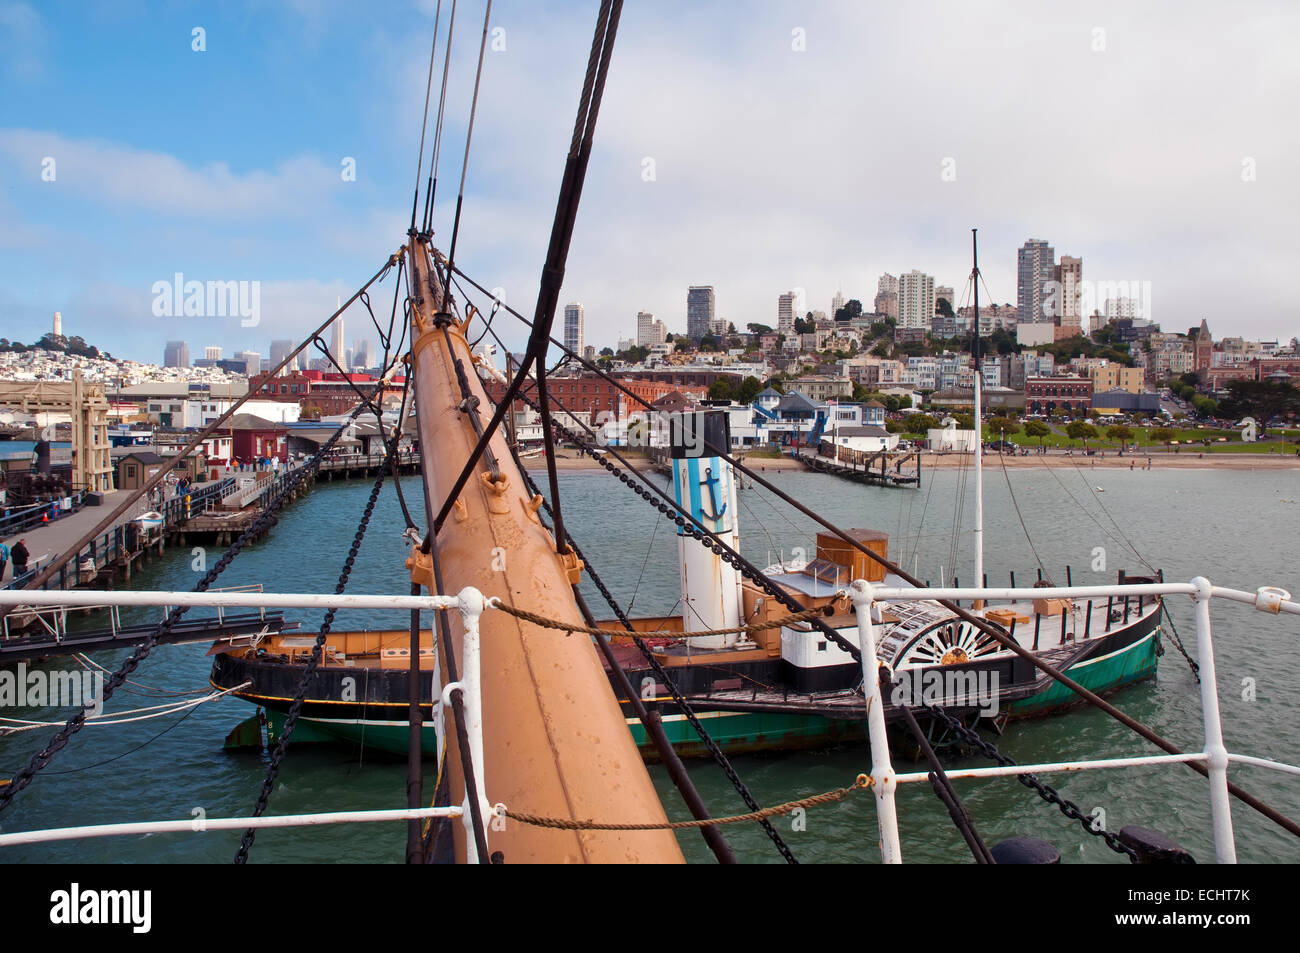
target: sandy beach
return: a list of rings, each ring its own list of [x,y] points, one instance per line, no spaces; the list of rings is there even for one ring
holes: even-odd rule
[[[1048,466],[1059,467],[1144,469],[1149,463],[1152,469],[1187,469],[1300,470],[1300,459],[1293,454],[1263,454],[1188,451],[1176,453],[1161,450],[1148,455],[1144,453],[1119,455],[1113,452],[1088,457],[1078,453],[1069,456],[1060,451],[1024,456],[986,453],[984,461],[986,467],[1015,469]],[[970,454],[923,452],[921,458],[923,469],[971,466],[973,459]],[[806,468],[802,463],[789,457],[777,458],[750,458],[742,462],[757,472],[774,472]],[[589,456],[566,450],[557,454],[557,469],[564,471],[600,469],[599,464]],[[545,471],[544,459],[539,455],[528,459],[525,464],[530,471]],[[646,469],[650,462],[641,454],[628,458],[639,469]]]

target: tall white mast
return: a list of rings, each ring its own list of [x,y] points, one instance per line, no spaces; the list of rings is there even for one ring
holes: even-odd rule
[[[977,229],[972,228],[973,267],[972,272],[974,315],[974,341],[972,349],[975,371],[974,398],[974,427],[976,439],[974,472],[975,476],[975,522],[974,535],[975,549],[973,586],[983,587],[984,567],[982,477],[982,417],[981,396],[982,370],[980,354],[979,285],[979,272],[977,260]],[[982,607],[982,601],[977,601],[976,608]]]

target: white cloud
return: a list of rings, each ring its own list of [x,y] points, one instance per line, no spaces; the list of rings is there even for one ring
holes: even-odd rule
[[[280,161],[270,170],[256,169],[240,174],[221,161],[194,167],[174,156],[95,139],[76,139],[56,132],[24,129],[0,129],[0,153],[7,153],[21,176],[39,183],[44,157],[54,158],[57,178],[52,186],[68,190],[102,204],[186,217],[255,218],[313,213],[341,183],[339,168],[305,155]]]

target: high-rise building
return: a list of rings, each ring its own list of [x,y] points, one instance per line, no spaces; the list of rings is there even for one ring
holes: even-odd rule
[[[692,286],[688,288],[687,303],[687,335],[697,342],[704,337],[709,335],[711,325],[715,317],[715,294],[713,286]]]
[[[874,300],[874,312],[883,315],[897,319],[899,312],[899,280],[893,275],[886,273],[878,281],[878,290]]]
[[[936,306],[939,298],[944,298],[949,304],[955,315],[957,304],[954,298],[954,289],[949,286],[936,286],[934,290]]]
[[[1048,283],[1055,280],[1055,270],[1054,249],[1044,240],[1028,239],[1018,251],[1017,282],[1018,299],[1017,304],[1019,323],[1055,322],[1052,316],[1046,313],[1045,304],[1049,292]]]
[[[332,327],[331,352],[336,360],[345,368],[347,367],[343,317],[341,315],[334,320]]]
[[[573,302],[566,305],[564,309],[564,331],[563,338],[565,347],[579,355],[583,354],[584,340],[584,308],[580,302]]]
[[[54,312],[53,317],[53,324],[52,333],[56,338],[62,336],[61,313],[59,312]]]
[[[931,325],[935,304],[935,291],[934,278],[915,269],[898,277],[897,304],[898,308],[898,327],[905,329],[919,329],[928,330]]]
[[[353,367],[358,370],[366,370],[373,366],[374,359],[373,346],[371,341],[367,339],[359,339],[353,343]]]
[[[223,349],[219,346],[206,346],[204,350],[204,359],[211,361],[220,361],[223,357]]]
[[[638,346],[647,347],[665,343],[667,333],[665,325],[655,317],[653,313],[642,311],[637,314],[637,335],[636,342]]]
[[[188,344],[183,341],[168,341],[165,346],[164,367],[171,367],[188,368],[190,364]]]
[[[1059,295],[1059,306],[1056,310],[1057,323],[1064,327],[1080,329],[1081,324],[1080,301],[1082,293],[1082,258],[1063,255],[1055,269],[1055,278]]]
[[[790,291],[778,296],[778,319],[777,332],[788,336],[794,334],[794,321],[798,316],[796,310],[798,306],[797,292]]]
[[[270,345],[269,362],[272,368],[278,366],[294,348],[294,341],[283,340],[273,340]],[[295,362],[290,362],[280,374],[286,374],[293,371]]]
[[[243,351],[238,354],[238,360],[244,363],[244,373],[251,377],[261,372],[261,357],[259,352],[247,351]]]
[[[841,290],[837,290],[832,300],[830,315],[833,320],[843,306],[846,304],[846,300]]]

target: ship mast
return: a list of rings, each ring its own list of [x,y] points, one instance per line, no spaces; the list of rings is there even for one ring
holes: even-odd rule
[[[974,584],[977,588],[983,585],[984,573],[982,452],[982,418],[981,395],[982,371],[980,353],[979,273],[977,257],[977,229],[972,228],[972,252],[973,266],[971,276],[973,286],[974,324],[974,335],[972,349],[975,373],[974,384],[973,424],[976,438],[974,473],[975,477]],[[982,600],[977,600],[975,608],[982,608]]]

